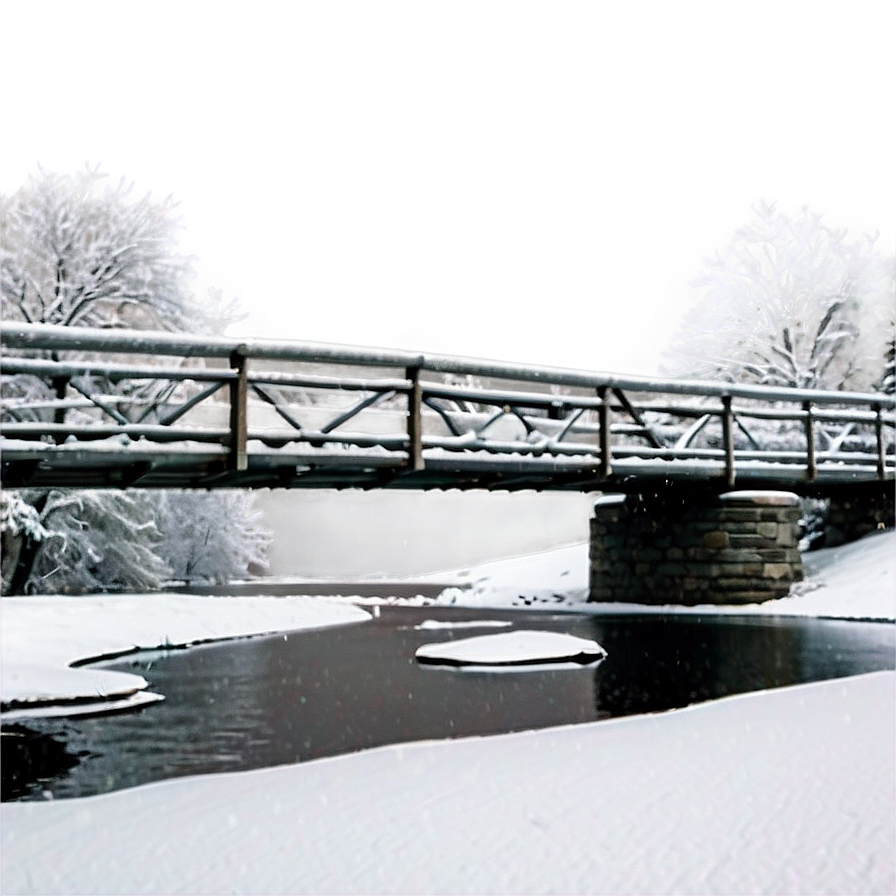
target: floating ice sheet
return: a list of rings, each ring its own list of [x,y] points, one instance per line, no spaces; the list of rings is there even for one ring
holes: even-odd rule
[[[466,628],[500,628],[509,627],[513,624],[509,621],[489,620],[481,620],[463,621],[455,622],[428,619],[415,626],[415,630],[440,630]]]
[[[416,650],[417,660],[424,663],[455,665],[494,665],[498,666],[542,664],[548,662],[572,662],[587,664],[603,659],[607,652],[595,641],[566,634],[542,631],[522,631],[478,636],[459,640],[425,645]]]

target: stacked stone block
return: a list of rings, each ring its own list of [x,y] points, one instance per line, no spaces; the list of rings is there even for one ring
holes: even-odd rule
[[[801,507],[797,495],[775,492],[733,492],[719,496],[674,494],[609,496],[597,502],[591,525],[590,601],[660,604],[739,604],[760,602],[786,595],[792,583],[802,579],[802,561],[798,546]]]

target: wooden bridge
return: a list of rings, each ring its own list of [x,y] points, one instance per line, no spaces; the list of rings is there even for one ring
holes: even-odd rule
[[[2,329],[2,424],[0,442],[3,487],[218,488],[222,487],[558,490],[641,492],[683,482],[722,492],[735,487],[786,489],[806,494],[824,494],[860,484],[877,487],[894,479],[894,396],[813,391],[680,380],[665,380],[310,343],[208,338],[139,331],[77,329],[6,322]]]

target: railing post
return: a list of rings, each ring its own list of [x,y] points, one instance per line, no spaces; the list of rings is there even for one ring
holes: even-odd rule
[[[420,471],[424,469],[424,463],[422,445],[422,389],[420,381],[420,368],[415,366],[406,368],[406,378],[412,382],[408,393],[407,430],[409,442],[408,449],[408,468],[412,471]]]
[[[875,421],[875,425],[877,452],[877,467],[878,477],[882,482],[885,478],[886,468],[886,455],[883,434],[883,412],[882,405],[877,404],[875,408],[876,414]]]
[[[818,470],[816,456],[816,447],[813,416],[812,411],[812,405],[810,401],[803,402],[803,408],[805,412],[805,428],[807,451],[807,477],[811,482],[818,478]]]
[[[734,488],[736,476],[734,453],[732,399],[730,395],[723,395],[722,399],[723,409],[722,420],[723,438],[725,457],[725,475],[728,488]]]
[[[610,434],[610,406],[607,386],[600,386],[597,391],[601,402],[598,410],[599,422],[599,433],[600,455],[601,459],[599,471],[600,479],[607,479],[611,475],[612,469]]]
[[[245,345],[240,345],[230,355],[230,365],[237,375],[230,383],[230,452],[228,466],[231,471],[244,471],[248,468],[247,446],[248,424],[247,420],[248,374],[248,361]]]

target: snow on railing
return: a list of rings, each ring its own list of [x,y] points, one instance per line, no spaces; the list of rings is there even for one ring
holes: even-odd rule
[[[3,346],[3,485],[55,483],[129,485],[230,485],[563,488],[594,490],[622,484],[626,477],[705,478],[729,487],[744,477],[807,482],[893,479],[894,465],[894,396],[636,377],[396,351],[308,343],[197,337],[141,331],[101,330],[5,323],[0,334]],[[102,478],[100,461],[117,474]],[[78,481],[77,468],[93,471]]]

